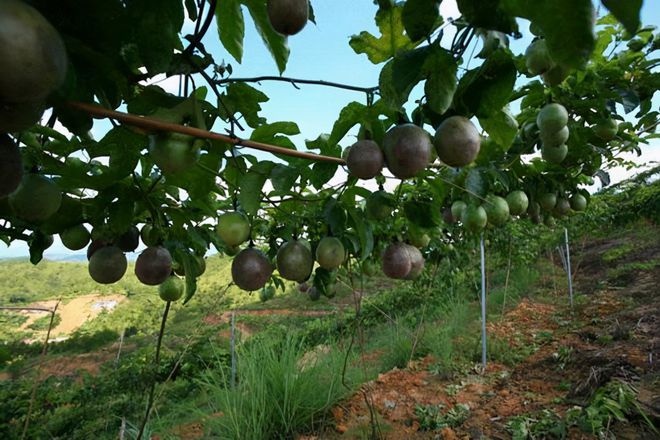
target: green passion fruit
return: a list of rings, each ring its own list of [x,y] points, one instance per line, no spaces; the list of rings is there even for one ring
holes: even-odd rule
[[[195,147],[195,138],[191,136],[178,133],[159,133],[154,135],[149,136],[149,152],[156,165],[166,174],[174,174],[182,172],[191,168],[196,162],[199,155],[199,149]]]
[[[557,202],[557,198],[556,194],[552,193],[544,193],[538,198],[538,202],[540,206],[543,210],[547,212],[551,212],[555,207]]]
[[[488,221],[488,217],[486,211],[482,206],[473,205],[469,205],[462,211],[461,221],[467,231],[475,233],[481,231],[486,225]]]
[[[14,192],[19,186],[23,177],[23,165],[20,150],[17,144],[4,134],[0,134],[0,198],[5,197]]]
[[[457,200],[452,203],[451,208],[451,212],[453,217],[459,219],[462,217],[463,212],[467,206],[465,202],[461,200]]]
[[[568,153],[568,148],[566,144],[562,144],[561,146],[555,147],[543,145],[541,149],[541,154],[543,159],[549,163],[556,164],[560,164],[566,157]]]
[[[158,290],[160,298],[164,301],[170,302],[179,300],[183,296],[185,289],[185,285],[183,280],[177,276],[171,275],[162,283],[158,286]]]
[[[281,246],[277,254],[277,267],[280,274],[284,279],[293,281],[302,282],[308,279],[312,271],[314,260],[311,252],[308,247],[296,240],[292,240]]]
[[[543,132],[553,133],[557,132],[566,126],[568,122],[568,113],[566,109],[563,105],[556,103],[551,103],[546,105],[542,108],[537,116],[537,120],[536,121],[540,131]]]
[[[528,46],[525,53],[525,60],[528,71],[531,75],[537,75],[542,74],[551,69],[554,65],[553,61],[548,52],[546,41],[543,39],[537,39]]]
[[[525,192],[520,190],[516,190],[511,192],[507,195],[506,200],[509,206],[509,210],[511,215],[520,215],[524,214],[527,210],[529,205],[529,200]]]
[[[383,220],[389,218],[391,215],[395,206],[395,201],[392,195],[384,191],[380,190],[374,192],[367,197],[365,207],[366,213],[368,217],[374,220]]]
[[[595,135],[601,139],[607,141],[609,141],[615,138],[618,132],[618,125],[617,121],[611,118],[608,118],[597,123],[593,128]]]
[[[90,233],[84,225],[80,224],[67,229],[60,233],[60,238],[63,245],[67,248],[71,250],[78,250],[82,249],[87,246],[90,241]]]
[[[44,176],[36,174],[25,174],[18,188],[9,197],[9,202],[12,209],[16,216],[30,223],[42,223],[58,211],[62,201],[62,194],[58,186],[50,179]]]
[[[328,270],[333,270],[339,267],[344,261],[346,255],[344,247],[340,240],[334,237],[324,237],[319,243],[316,249],[316,259],[320,266]]]
[[[250,225],[246,216],[239,212],[228,212],[221,215],[218,219],[218,223],[216,230],[218,234],[225,244],[231,247],[240,245],[250,238]]]
[[[509,206],[505,199],[499,196],[493,195],[492,194],[487,196],[484,205],[483,205],[487,215],[487,220],[493,225],[500,226],[506,223],[510,218],[510,213]]]
[[[578,193],[579,194],[574,194],[569,200],[571,208],[576,211],[580,212],[585,210],[587,206],[587,200],[583,195]]]

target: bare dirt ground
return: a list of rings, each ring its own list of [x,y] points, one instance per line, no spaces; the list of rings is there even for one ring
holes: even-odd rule
[[[87,321],[93,319],[103,311],[105,306],[117,305],[127,298],[123,295],[97,295],[91,294],[74,298],[68,301],[60,303],[57,310],[57,314],[61,319],[60,323],[51,331],[51,337],[56,337],[67,336],[83,325]],[[27,316],[28,320],[23,323],[20,330],[29,330],[27,327],[39,318],[50,314],[46,312],[22,311],[21,313]],[[57,300],[47,300],[28,305],[31,307],[36,307],[40,308],[53,309],[57,303]],[[107,307],[110,311],[113,307]]]
[[[660,421],[659,347],[660,336],[660,269],[654,266],[608,279],[612,268],[621,267],[628,262],[652,261],[660,255],[660,246],[644,247],[614,262],[603,262],[602,255],[606,250],[621,244],[604,241],[587,245],[580,257],[580,271],[576,276],[577,291],[590,293],[581,298],[573,315],[565,303],[565,292],[560,291],[556,297],[544,302],[533,299],[523,300],[501,320],[487,324],[489,335],[508,339],[512,347],[519,345],[534,346],[534,352],[512,368],[492,362],[483,374],[473,370],[455,379],[444,380],[427,369],[434,361],[430,358],[411,363],[406,370],[393,370],[364,385],[363,389],[376,410],[380,437],[387,439],[508,439],[512,436],[506,425],[509,417],[550,410],[562,417],[573,405],[586,405],[597,388],[616,378],[630,384],[639,391],[638,402],[652,420]],[[320,436],[306,439],[371,438],[370,416],[363,393],[359,393],[333,410],[335,426]],[[459,427],[423,432],[414,409],[419,405],[439,405],[447,412],[458,404],[467,404],[470,409],[468,418]],[[639,421],[630,424],[614,423],[610,431],[619,439],[649,439],[658,438]],[[571,428],[567,437],[573,439],[597,438],[576,428]]]

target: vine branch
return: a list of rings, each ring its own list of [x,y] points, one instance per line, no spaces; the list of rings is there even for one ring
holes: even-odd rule
[[[74,109],[82,111],[98,118],[109,118],[117,120],[125,124],[151,131],[158,131],[175,132],[201,139],[208,139],[217,140],[231,144],[250,148],[275,154],[306,159],[314,161],[335,163],[343,166],[345,162],[342,158],[321,155],[313,153],[295,150],[269,144],[229,136],[196,128],[162,121],[148,117],[133,115],[104,108],[98,105],[74,101],[69,101],[66,106]]]
[[[158,369],[160,365],[160,355],[163,337],[166,323],[171,304],[171,302],[167,301],[164,312],[163,312],[161,324],[157,342],[155,359],[154,362],[155,369],[153,379],[151,385],[148,399],[146,412],[143,419],[137,436],[137,440],[141,440],[143,436],[145,428],[150,416],[154,401],[155,388],[157,379]]]
[[[221,85],[224,84],[237,82],[246,83],[258,83],[264,81],[272,81],[287,82],[296,87],[297,84],[302,84],[317,85],[338,88],[353,91],[368,93],[374,93],[379,90],[379,86],[371,87],[362,87],[346,84],[320,80],[313,80],[276,76],[257,76],[259,77],[239,78],[228,78],[216,80],[216,83]]]

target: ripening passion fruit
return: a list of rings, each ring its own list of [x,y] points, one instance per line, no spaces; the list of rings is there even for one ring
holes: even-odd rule
[[[92,279],[98,283],[103,284],[111,284],[121,280],[127,269],[127,260],[123,252],[117,246],[104,246],[93,253],[88,264],[88,270]]]
[[[385,250],[382,256],[382,268],[383,272],[387,277],[395,279],[403,279],[407,277],[411,271],[412,267],[412,263],[410,253],[408,247],[411,246],[401,242],[397,242],[389,245]]]
[[[369,140],[361,140],[351,146],[346,160],[348,169],[350,174],[360,179],[370,179],[378,175],[382,170],[384,163],[384,159],[382,151],[376,142]]]
[[[53,26],[34,8],[22,1],[5,0],[0,3],[0,60],[2,60],[2,69],[0,73],[0,103],[32,103],[44,100],[52,92],[61,85],[65,78],[68,64],[65,46],[60,36]]]
[[[403,179],[413,177],[429,165],[430,153],[432,146],[430,137],[426,131],[416,125],[408,123],[396,126],[390,129],[385,135],[383,141],[383,149],[387,167],[394,176]]]
[[[453,116],[444,120],[437,128],[433,141],[435,147],[440,160],[447,165],[453,167],[460,167],[468,165],[475,160],[479,152],[481,144],[481,139],[478,131],[472,122],[467,118],[460,116]]]
[[[305,26],[309,17],[309,4],[308,0],[267,0],[267,11],[269,20],[274,30],[283,35],[288,36],[294,35],[300,32]]]
[[[264,253],[254,248],[249,247],[243,250],[236,256],[232,262],[231,271],[233,282],[240,288],[247,291],[253,291],[263,288],[271,276],[273,269],[270,262]]]
[[[156,286],[162,283],[172,274],[172,259],[169,251],[165,248],[161,246],[153,246],[146,248],[138,257],[135,266],[135,275],[143,284]]]

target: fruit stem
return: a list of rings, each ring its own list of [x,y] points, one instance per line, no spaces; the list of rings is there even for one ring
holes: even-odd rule
[[[341,165],[345,165],[345,161],[340,158],[321,155],[308,152],[300,151],[225,135],[196,128],[165,122],[147,117],[128,114],[104,108],[98,105],[74,101],[70,101],[66,105],[71,108],[79,110],[99,118],[108,118],[115,119],[125,124],[148,130],[175,132],[203,139],[219,140],[231,144],[282,155],[306,159],[314,161],[335,163]]]

